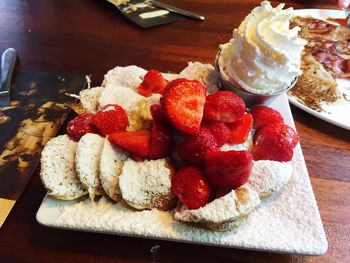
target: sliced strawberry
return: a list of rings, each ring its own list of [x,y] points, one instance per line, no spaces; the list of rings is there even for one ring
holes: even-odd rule
[[[92,123],[92,121],[94,114],[92,113],[82,113],[75,118],[69,122],[68,122],[66,130],[67,134],[75,138],[76,139],[78,139],[87,133],[99,133]]]
[[[192,209],[197,209],[207,204],[211,200],[212,192],[210,186],[207,182],[202,172],[198,168],[192,167],[185,167],[176,172],[172,179],[171,187],[172,191],[187,208]]]
[[[284,122],[283,118],[279,112],[267,106],[263,105],[257,105],[259,106],[254,106],[250,111],[250,112],[253,116],[253,127],[254,129],[258,129],[266,125],[268,125],[274,123],[282,123]]]
[[[143,96],[148,97],[155,93],[157,93],[162,94],[168,82],[169,81],[165,80],[160,72],[152,69],[147,72],[144,77],[143,82],[139,85],[138,89],[138,93]]]
[[[152,104],[150,108],[150,110],[153,120],[163,124],[168,125],[169,123],[169,122],[161,105],[162,104]]]
[[[251,172],[253,165],[253,157],[249,151],[226,151],[224,152],[213,152],[206,154],[205,159],[205,172],[206,176],[211,184],[219,188],[230,189],[235,189],[247,182]]]
[[[143,157],[133,154],[132,155],[131,153],[130,158],[137,162],[143,162],[145,159],[145,157]]]
[[[126,128],[128,125],[128,118],[126,113],[124,109],[123,108],[116,104],[109,104],[102,107],[97,111],[92,120],[93,123],[98,129],[102,134],[107,135],[114,132],[122,130],[126,130]]]
[[[204,119],[212,121],[219,121],[227,123],[231,123],[237,121],[242,117],[244,113],[246,108],[243,99],[232,92],[228,91],[218,91],[207,96],[207,100],[204,109]]]
[[[171,150],[173,134],[169,128],[161,123],[154,120],[153,123],[151,137],[150,146],[148,156],[149,159],[157,159],[164,158],[169,156]]]
[[[183,79],[179,79],[169,82],[165,90],[162,102],[166,115],[173,126],[179,130],[185,133],[190,134],[195,134],[199,132],[201,121],[202,121],[204,105],[206,100],[206,89],[199,81]]]
[[[267,125],[257,130],[254,136],[254,145],[252,151],[253,156],[255,160],[272,160],[277,161],[286,162],[291,160],[293,156],[293,149],[299,141],[299,137],[291,127],[282,123],[273,124]]]
[[[198,134],[190,136],[182,142],[179,145],[177,152],[180,157],[189,164],[194,165],[199,167],[203,166],[204,162],[204,157],[208,152],[217,151],[219,150],[216,139],[212,133],[206,127],[202,127]]]
[[[228,140],[229,143],[234,144],[240,144],[245,142],[246,141],[250,131],[252,127],[253,119],[251,114],[246,112],[240,120],[236,121],[237,122],[227,124],[227,126],[231,132],[231,136]]]
[[[132,132],[124,131],[118,131],[114,133],[108,135],[108,139],[114,143],[121,148],[128,151],[136,156],[142,157],[146,157],[148,155],[150,142],[151,132],[147,130],[142,130],[138,131],[134,131]]]
[[[221,146],[226,143],[231,136],[231,132],[229,128],[222,122],[209,122],[211,123],[207,123],[202,127],[205,127],[209,129],[210,131],[214,136],[217,142],[218,147],[222,147]]]
[[[175,86],[177,86],[183,82],[186,82],[191,81],[185,78],[179,78],[174,80],[173,80],[168,83],[166,88],[171,88]]]

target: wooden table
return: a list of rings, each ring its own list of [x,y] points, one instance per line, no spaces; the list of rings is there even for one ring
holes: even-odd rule
[[[102,0],[34,0],[30,1],[12,0],[0,0],[0,52],[9,47],[13,47],[18,50],[20,61],[18,71],[32,70],[92,73],[94,84],[99,85],[105,72],[117,65],[121,66],[135,64],[148,69],[154,68],[164,72],[177,72],[186,66],[186,61],[198,61],[212,64],[219,44],[228,41],[233,30],[252,8],[259,4],[259,0],[230,1],[226,0],[193,0],[183,1],[167,0],[166,2],[195,11],[206,16],[205,23],[184,19],[173,24],[145,30],[135,27],[110,4]],[[0,262],[142,262],[316,262],[350,262],[350,132],[322,121],[292,106],[293,113],[307,165],[329,243],[328,253],[321,257],[312,257],[255,252],[231,249],[217,248],[161,241],[48,229],[40,226],[34,218],[45,192],[39,180],[39,167],[35,172],[23,194],[0,231]],[[335,8],[331,0],[289,1],[287,5],[298,8]],[[151,248],[156,245],[160,246],[156,253],[152,253]]]

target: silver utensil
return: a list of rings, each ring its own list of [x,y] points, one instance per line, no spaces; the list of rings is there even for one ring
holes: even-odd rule
[[[175,13],[188,17],[192,19],[201,20],[201,21],[205,20],[205,17],[193,12],[179,8],[173,6],[160,2],[152,0],[148,0],[149,3],[153,5],[167,10],[171,12]]]
[[[6,107],[10,106],[10,102],[11,100],[10,95],[10,91],[12,75],[16,61],[17,57],[17,52],[14,48],[10,48],[6,50],[5,50],[1,57],[0,74],[0,108]]]

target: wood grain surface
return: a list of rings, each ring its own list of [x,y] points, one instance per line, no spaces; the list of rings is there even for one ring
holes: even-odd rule
[[[73,72],[91,74],[95,85],[102,81],[104,73],[115,66],[135,64],[148,69],[154,68],[164,72],[177,72],[186,66],[187,61],[196,61],[213,63],[219,44],[228,41],[233,30],[253,7],[259,4],[260,0],[187,0],[183,1],[165,0],[163,1],[207,16],[204,22],[183,19],[175,23],[146,30],[139,29],[121,15],[115,7],[102,0],[0,0],[0,52],[11,46],[18,50],[20,62],[16,70],[23,71],[31,70]],[[49,229],[40,226],[34,218],[45,192],[39,180],[39,167],[0,231],[0,262],[127,262],[131,263],[142,262],[289,262],[350,262],[350,132],[322,121],[292,106],[292,111],[301,140],[301,144],[326,232],[329,245],[327,253],[320,257],[256,252],[151,240]],[[335,1],[329,0],[287,1],[287,6],[298,8],[336,8]]]

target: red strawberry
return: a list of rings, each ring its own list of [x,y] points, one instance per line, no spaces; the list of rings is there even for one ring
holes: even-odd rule
[[[171,187],[172,191],[187,208],[192,209],[197,209],[207,204],[210,200],[212,193],[211,189],[205,178],[202,173],[198,168],[192,167],[185,167],[176,172],[172,178],[172,182]]]
[[[220,147],[228,141],[228,140],[231,136],[231,132],[229,128],[222,122],[211,122],[206,124],[205,123],[204,127],[208,128],[210,131],[214,136],[217,142],[218,147]]]
[[[216,187],[220,188],[229,189],[227,188],[235,189],[247,182],[251,172],[253,165],[253,157],[249,151],[228,151],[224,152],[214,152],[208,153],[205,157],[205,173],[210,183]]]
[[[253,116],[253,127],[254,129],[258,129],[266,125],[268,125],[274,123],[283,123],[283,118],[279,112],[269,107],[262,105],[257,105],[259,106],[254,106],[250,111],[250,112]]]
[[[215,199],[218,198],[219,198],[226,195],[233,190],[230,188],[218,188],[217,190],[216,188]]]
[[[94,114],[92,113],[82,113],[75,118],[69,122],[68,122],[66,130],[67,134],[77,139],[78,139],[87,133],[97,133],[97,129],[93,126],[92,121]]]
[[[93,123],[98,129],[102,134],[107,135],[114,132],[121,130],[125,130],[128,125],[128,118],[126,113],[124,109],[118,105],[116,104],[109,104],[102,107],[97,111],[92,120]]]
[[[281,123],[271,124],[263,127],[256,132],[254,136],[254,145],[252,151],[253,156],[255,160],[271,160],[284,162],[292,160],[293,154],[293,149],[299,141],[299,137],[291,127],[285,124]]]
[[[251,114],[246,112],[240,120],[236,121],[237,122],[227,124],[227,126],[231,132],[231,136],[228,140],[229,143],[236,144],[240,144],[245,142],[247,138],[252,127],[253,119]]]
[[[202,121],[204,105],[206,100],[206,89],[200,82],[193,80],[182,79],[178,79],[168,83],[165,90],[162,102],[166,115],[173,126],[179,130],[185,133],[191,134],[195,134],[199,132],[201,121]]]
[[[132,155],[131,153],[130,158],[137,162],[143,162],[145,159],[146,158],[133,154]]]
[[[228,91],[218,91],[207,96],[207,100],[204,109],[204,119],[212,121],[221,121],[227,123],[231,123],[236,121],[240,119],[243,115],[246,109],[245,104],[241,97],[238,96],[232,92]]]
[[[150,110],[153,120],[163,124],[168,125],[169,123],[169,122],[161,105],[159,104],[152,104],[150,108]]]
[[[148,156],[149,159],[157,159],[164,158],[169,156],[172,144],[172,133],[170,129],[166,126],[154,120],[153,123],[151,137],[150,146]]]
[[[130,152],[130,153],[140,157],[144,157],[148,156],[151,133],[147,130],[142,130],[138,131],[131,132],[125,131],[118,131],[114,133],[108,135],[108,139],[114,143],[121,148]]]
[[[144,77],[143,82],[139,85],[138,89],[138,93],[143,96],[148,97],[155,93],[157,93],[162,94],[168,82],[169,81],[165,80],[160,72],[152,69],[148,71]]]
[[[189,164],[197,166],[203,166],[204,161],[204,157],[208,152],[217,151],[219,150],[216,139],[212,133],[206,128],[204,127],[200,129],[198,134],[190,136],[182,142],[180,144],[177,150],[178,155],[185,161]]]

